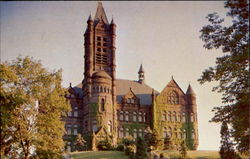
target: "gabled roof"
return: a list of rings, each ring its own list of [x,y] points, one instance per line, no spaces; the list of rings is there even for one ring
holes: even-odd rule
[[[109,24],[107,19],[106,14],[104,10],[103,6],[101,2],[98,2],[98,4],[94,20],[95,24],[97,24],[100,20],[104,20],[102,21],[106,24]]]
[[[163,91],[169,87],[175,87],[179,89],[183,94],[185,94],[182,89],[181,89],[177,83],[174,79],[173,76],[171,80],[167,85],[162,91],[163,92],[165,92]]]

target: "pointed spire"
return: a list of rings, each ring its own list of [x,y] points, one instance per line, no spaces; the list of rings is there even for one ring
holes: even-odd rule
[[[112,17],[111,24],[115,24],[113,19],[113,15]]]
[[[97,22],[101,20],[103,20],[105,24],[108,24],[108,22],[105,11],[104,10],[103,6],[101,2],[98,2],[98,4],[95,16],[94,21]]]
[[[91,12],[88,18],[88,21],[92,21]]]
[[[186,94],[192,95],[196,95],[195,94],[190,84],[189,84]]]
[[[138,73],[139,81],[139,83],[144,83],[145,78],[144,73],[145,73],[143,67],[141,63]]]
[[[141,63],[139,70],[138,74],[139,73],[144,73],[144,70],[142,65]]]

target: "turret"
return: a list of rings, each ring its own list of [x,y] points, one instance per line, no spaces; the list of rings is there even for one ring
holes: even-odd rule
[[[194,112],[196,112],[196,95],[192,88],[190,84],[189,85],[187,91],[186,90],[187,101],[191,111]]]
[[[141,63],[140,68],[138,72],[138,78],[139,78],[138,82],[142,84],[143,83],[144,83],[145,78],[144,74],[144,70],[142,65]]]

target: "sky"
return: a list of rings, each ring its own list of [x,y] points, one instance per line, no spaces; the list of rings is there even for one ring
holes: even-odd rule
[[[148,2],[144,1],[103,1],[103,5],[109,22],[113,19],[117,26],[116,52],[117,74],[117,78],[121,79],[138,80],[138,72],[140,64],[143,64],[145,74],[146,84],[161,92],[171,79],[171,75],[185,93],[190,82],[196,94],[198,110],[199,134],[199,150],[218,150],[220,142],[220,125],[208,122],[213,116],[212,107],[221,105],[221,95],[211,91],[213,86],[216,86],[216,82],[207,83],[201,86],[197,80],[205,69],[215,65],[216,57],[222,56],[221,50],[207,50],[203,47],[203,43],[199,37],[201,28],[208,23],[206,16],[210,13],[217,12],[221,17],[225,17],[227,11],[224,7],[224,1],[152,1]],[[94,17],[97,5],[97,1],[72,1],[46,2],[39,1],[35,2],[27,1],[21,2],[0,2],[0,39],[1,62],[13,60],[19,56],[31,56],[42,61],[43,66],[51,70],[63,68],[63,86],[68,87],[70,82],[74,85],[78,84],[83,80],[84,64],[84,43],[83,35],[85,31],[89,14]],[[226,19],[226,24],[230,24],[230,20]]]

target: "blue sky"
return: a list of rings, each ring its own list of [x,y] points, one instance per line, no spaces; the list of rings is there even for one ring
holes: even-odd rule
[[[219,148],[219,125],[217,124],[208,122],[214,114],[210,110],[215,106],[221,105],[220,99],[221,95],[215,92],[211,92],[212,88],[217,83],[209,83],[201,86],[197,81],[203,70],[210,66],[214,66],[216,57],[222,56],[221,50],[207,50],[203,48],[203,43],[199,38],[200,34],[199,30],[208,23],[205,17],[210,13],[217,12],[224,18],[227,10],[224,7],[223,1],[154,1],[149,2],[137,1],[124,1],[120,2],[112,1],[104,1],[103,3],[109,22],[113,16],[114,20],[117,25],[117,53],[116,57],[117,67],[117,78],[135,80],[137,80],[137,73],[141,62],[145,68],[146,83],[157,90],[162,91],[173,75],[175,80],[185,93],[190,82],[197,95],[198,114],[199,126],[199,136],[200,142],[199,149],[204,150],[215,150]],[[27,1],[22,2],[0,2],[1,17],[1,61],[12,60],[19,56],[31,56],[42,61],[43,65],[50,70],[63,68],[63,84],[66,88],[71,81],[74,86],[80,83],[83,78],[84,65],[83,60],[84,49],[83,44],[83,36],[86,26],[86,22],[90,13],[94,16],[96,10],[97,2],[93,1],[86,2],[74,1],[45,2],[39,1],[35,2]],[[226,23],[231,23],[227,19]]]

